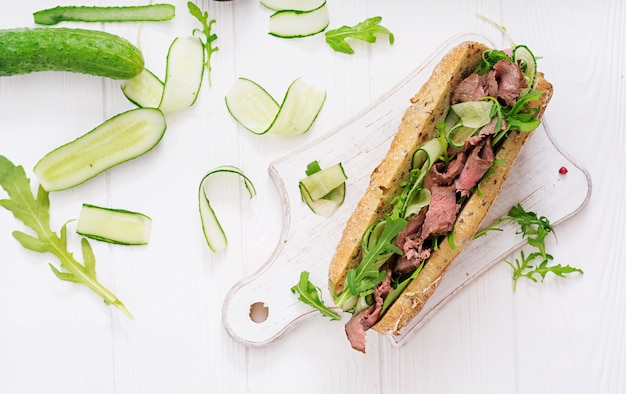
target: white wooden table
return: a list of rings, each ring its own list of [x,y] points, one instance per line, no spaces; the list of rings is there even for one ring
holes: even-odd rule
[[[196,2],[214,18],[219,50],[212,58],[212,85],[205,84],[194,107],[169,115],[166,136],[153,151],[72,189],[51,194],[51,223],[56,229],[77,216],[83,202],[141,211],[153,218],[153,233],[148,246],[123,247],[93,242],[99,280],[121,298],[134,315],[132,321],[83,286],[58,281],[47,266],[53,257],[26,251],[11,236],[12,231],[25,229],[9,212],[0,209],[0,393],[317,393],[321,392],[402,393],[620,393],[626,391],[624,228],[625,138],[626,9],[620,1],[545,2],[469,1],[440,2],[328,0],[332,28],[353,24],[379,14],[396,39],[392,46],[383,35],[375,44],[354,43],[356,54],[346,55],[332,51],[321,35],[297,40],[280,39],[266,34],[270,12],[254,0],[212,1]],[[372,332],[369,336],[366,356],[350,349],[341,324],[311,313],[277,339],[262,346],[245,346],[226,332],[222,312],[229,290],[270,262],[282,240],[284,221],[281,195],[268,171],[270,164],[313,143],[373,103],[415,69],[448,39],[464,33],[479,34],[500,47],[507,44],[500,31],[476,15],[484,15],[503,24],[516,42],[528,44],[541,58],[539,65],[556,90],[545,117],[557,145],[591,177],[593,190],[581,209],[556,227],[558,242],[551,238],[548,247],[556,262],[580,267],[585,273],[565,279],[549,276],[544,283],[521,282],[513,293],[510,267],[500,262],[457,293],[400,346]],[[134,107],[121,93],[119,81],[77,74],[51,72],[0,78],[0,154],[23,166],[31,178],[35,162],[50,150],[77,137],[119,112]],[[254,79],[280,100],[290,82],[299,77],[327,91],[327,102],[310,132],[298,137],[256,136],[238,127],[226,110],[223,97],[239,76]],[[215,254],[204,244],[197,207],[197,186],[205,172],[222,164],[237,164],[253,181],[259,194],[250,201],[235,179],[214,196],[230,244],[226,250]],[[171,22],[136,24],[63,24],[113,31],[141,47],[149,69],[163,76],[166,51],[173,38],[197,27],[184,1],[173,1],[178,15]],[[45,0],[37,2],[6,2],[0,17],[0,28],[33,27],[32,12],[58,5],[129,5],[143,2]],[[326,261],[299,262],[301,268],[324,274]],[[276,271],[277,283],[291,282]],[[331,251],[334,245],[317,245]],[[284,297],[295,297],[285,288]]]

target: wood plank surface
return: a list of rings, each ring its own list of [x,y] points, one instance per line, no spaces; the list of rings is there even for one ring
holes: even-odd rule
[[[51,223],[55,229],[78,216],[80,205],[85,202],[141,211],[152,217],[154,226],[149,246],[123,247],[93,242],[99,280],[121,298],[135,317],[131,321],[83,286],[58,281],[47,266],[54,258],[24,250],[11,235],[24,227],[6,210],[0,212],[0,393],[98,393],[109,394],[198,393],[482,393],[622,393],[626,391],[626,284],[625,251],[626,107],[626,6],[621,0],[527,1],[478,0],[449,2],[328,0],[332,28],[356,23],[377,14],[396,37],[392,45],[381,35],[375,44],[356,43],[354,56],[333,52],[320,35],[291,41],[267,35],[270,12],[254,0],[197,0],[197,4],[212,16],[219,49],[212,58],[212,85],[204,84],[196,106],[167,116],[168,128],[163,141],[149,154],[119,166],[71,190],[51,194]],[[268,346],[246,347],[229,336],[223,325],[222,306],[231,286],[259,270],[281,243],[282,209],[280,195],[268,173],[269,164],[311,143],[372,103],[409,73],[446,40],[461,33],[476,33],[501,46],[508,45],[500,31],[476,15],[483,15],[505,25],[511,37],[530,46],[540,56],[539,65],[556,89],[546,115],[553,137],[565,153],[589,172],[592,180],[591,198],[579,213],[556,227],[557,238],[547,244],[556,262],[581,267],[585,274],[564,279],[548,276],[544,283],[521,282],[513,293],[509,266],[498,264],[460,292],[400,348],[370,332],[366,356],[350,349],[342,324],[313,315]],[[46,152],[85,133],[114,114],[134,106],[120,93],[120,82],[78,74],[49,72],[0,78],[0,154],[21,165],[33,180],[32,167]],[[239,76],[255,79],[280,101],[290,82],[299,77],[328,91],[327,102],[310,132],[294,138],[252,135],[236,124],[225,109],[224,96]],[[185,1],[175,0],[176,19],[162,23],[63,23],[67,26],[95,28],[119,34],[142,48],[148,68],[164,76],[166,51],[173,37],[187,35],[198,25],[188,13]],[[212,198],[230,242],[227,250],[213,254],[204,243],[197,208],[197,187],[204,173],[222,164],[238,165],[253,181],[259,194],[251,201],[237,179],[226,179]],[[32,12],[58,5],[128,5],[148,2],[104,0],[43,0],[36,2],[11,2],[0,15],[0,28],[33,27]]]

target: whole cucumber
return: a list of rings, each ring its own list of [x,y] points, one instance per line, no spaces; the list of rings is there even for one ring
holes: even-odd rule
[[[29,28],[7,29],[0,30],[0,76],[9,76],[44,71],[67,71],[106,77],[119,80],[125,80],[130,79],[139,74],[144,68],[144,60],[141,52],[138,48],[122,37],[102,31],[73,28],[57,28],[43,27],[41,28]]]

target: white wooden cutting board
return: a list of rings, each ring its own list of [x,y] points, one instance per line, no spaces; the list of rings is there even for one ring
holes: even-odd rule
[[[385,155],[410,99],[428,78],[439,59],[454,46],[465,40],[479,41],[494,46],[480,36],[466,35],[454,38],[440,48],[431,58],[373,104],[319,140],[299,151],[270,165],[269,172],[280,192],[283,204],[284,224],[279,243],[269,259],[258,272],[234,285],[223,303],[223,323],[228,333],[239,342],[253,346],[267,345],[284,335],[288,329],[310,317],[324,318],[310,307],[300,302],[290,290],[297,282],[302,271],[309,271],[311,281],[321,288],[323,299],[327,305],[333,305],[327,287],[328,265],[347,219],[361,197],[369,181],[369,174]],[[576,213],[586,202],[592,188],[587,172],[561,152],[550,135],[546,119],[536,130],[512,169],[504,188],[487,217],[485,225],[506,214],[510,207],[520,202],[525,209],[547,217],[555,225]],[[394,345],[401,345],[424,324],[451,297],[460,292],[464,286],[521,246],[521,238],[510,225],[501,225],[505,232],[493,232],[474,241],[453,263],[438,288],[421,312],[399,336],[389,336]],[[341,161],[348,177],[346,201],[331,218],[315,216],[301,200],[298,187],[307,165],[317,159],[323,168]],[[250,314],[252,305],[263,305],[268,311],[266,320],[253,319]],[[559,173],[561,166],[568,170],[567,174]],[[345,314],[344,321],[350,316]]]

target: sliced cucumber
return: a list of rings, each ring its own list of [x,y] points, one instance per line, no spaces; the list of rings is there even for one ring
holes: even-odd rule
[[[460,117],[453,111],[449,111],[444,123],[444,129],[440,131],[446,133],[446,139],[449,145],[454,148],[459,149],[463,148],[467,139],[474,135],[478,128],[469,127],[465,127],[461,121]]]
[[[328,194],[334,189],[344,183],[347,179],[345,172],[341,163],[336,164],[322,169],[300,180],[300,183],[312,200],[317,200],[322,198]]]
[[[476,128],[466,127],[460,124],[455,127],[449,131],[447,138],[449,144],[453,147],[459,149],[463,148],[466,140],[475,134],[477,129]]]
[[[140,74],[133,78],[122,83],[121,88],[124,95],[133,103],[140,107],[157,108],[160,104],[163,93],[164,86],[162,81],[153,73],[149,69],[144,69]]]
[[[536,59],[534,55],[527,46],[523,45],[518,45],[513,49],[512,54],[512,60],[520,65],[520,69],[521,68],[528,85],[527,92],[533,90],[536,80],[536,71],[537,67],[536,63]]]
[[[280,107],[278,103],[274,100],[268,92],[255,82],[245,78],[238,78],[231,88],[225,98],[227,108],[229,112],[237,122],[250,131],[256,134],[263,134],[267,132],[278,114]]]
[[[419,187],[412,190],[407,199],[406,205],[403,211],[403,217],[407,218],[415,214],[419,213],[421,209],[429,205],[431,200],[431,193],[429,189]]]
[[[289,0],[261,0],[260,3],[265,7],[271,10],[278,11],[286,10],[301,11],[308,11],[316,9],[323,5],[325,2],[325,0],[301,0],[297,1]]]
[[[307,166],[307,176],[299,181],[299,187],[302,199],[313,212],[321,216],[330,217],[345,200],[346,187],[345,184],[347,177],[341,163],[322,169],[319,166],[318,162],[314,161]]]
[[[106,208],[90,204],[83,204],[82,206],[77,224],[76,232],[81,235],[97,240],[116,244],[129,245],[143,245],[148,243],[150,238],[151,232],[152,222],[151,218],[141,213],[120,209]]]
[[[167,21],[173,19],[175,15],[175,7],[170,4],[152,4],[140,6],[59,6],[52,8],[41,10],[33,13],[34,22],[41,25],[54,25],[60,22],[68,21],[87,22],[129,22],[152,21]]]
[[[253,184],[245,174],[235,166],[225,165],[216,168],[205,174],[200,183],[198,193],[199,205],[199,209],[203,232],[206,241],[210,249],[215,252],[225,249],[228,245],[228,241],[225,233],[209,201],[207,190],[210,176],[219,173],[230,173],[238,175],[243,179],[245,186],[249,193],[250,199],[257,195]]]
[[[34,167],[34,173],[38,177],[42,187],[48,191],[56,191],[71,188],[86,181],[112,167],[145,154],[157,145],[165,133],[166,125],[163,113],[159,109],[151,108],[138,108],[114,116],[84,135],[46,154]]]
[[[281,106],[261,86],[250,80],[240,77],[235,83],[226,96],[226,107],[235,120],[248,130],[256,134],[272,134],[288,136],[303,134],[309,130],[322,108],[326,98],[326,91],[314,87],[306,83],[299,78],[293,81],[288,89]]]
[[[276,135],[290,136],[304,134],[310,129],[322,108],[326,98],[326,91],[317,88],[304,82],[302,79],[298,78],[292,82],[286,94],[277,116],[267,132]]]
[[[437,138],[435,138],[430,140],[423,145],[414,152],[412,159],[412,169],[423,168],[426,172],[437,160],[443,153],[443,149],[442,145]]]
[[[489,101],[468,101],[451,105],[451,109],[460,119],[462,125],[471,128],[478,128],[488,124],[491,120],[491,111],[493,107],[493,103]]]
[[[159,107],[164,113],[166,113],[192,106],[195,102],[199,93],[204,72],[204,65],[205,53],[202,41],[198,38],[189,36],[175,38],[168,51],[166,66],[166,74],[163,93]]]
[[[318,200],[312,200],[310,196],[302,184],[300,184],[299,187],[303,202],[310,208],[313,213],[325,217],[330,217],[343,203],[345,199],[346,189],[345,183],[332,190],[329,194]]]
[[[330,20],[325,0],[320,6],[314,9],[304,11],[289,9],[280,10],[270,16],[269,27],[269,34],[277,37],[288,38],[297,38],[311,36],[322,32],[328,27]]]

